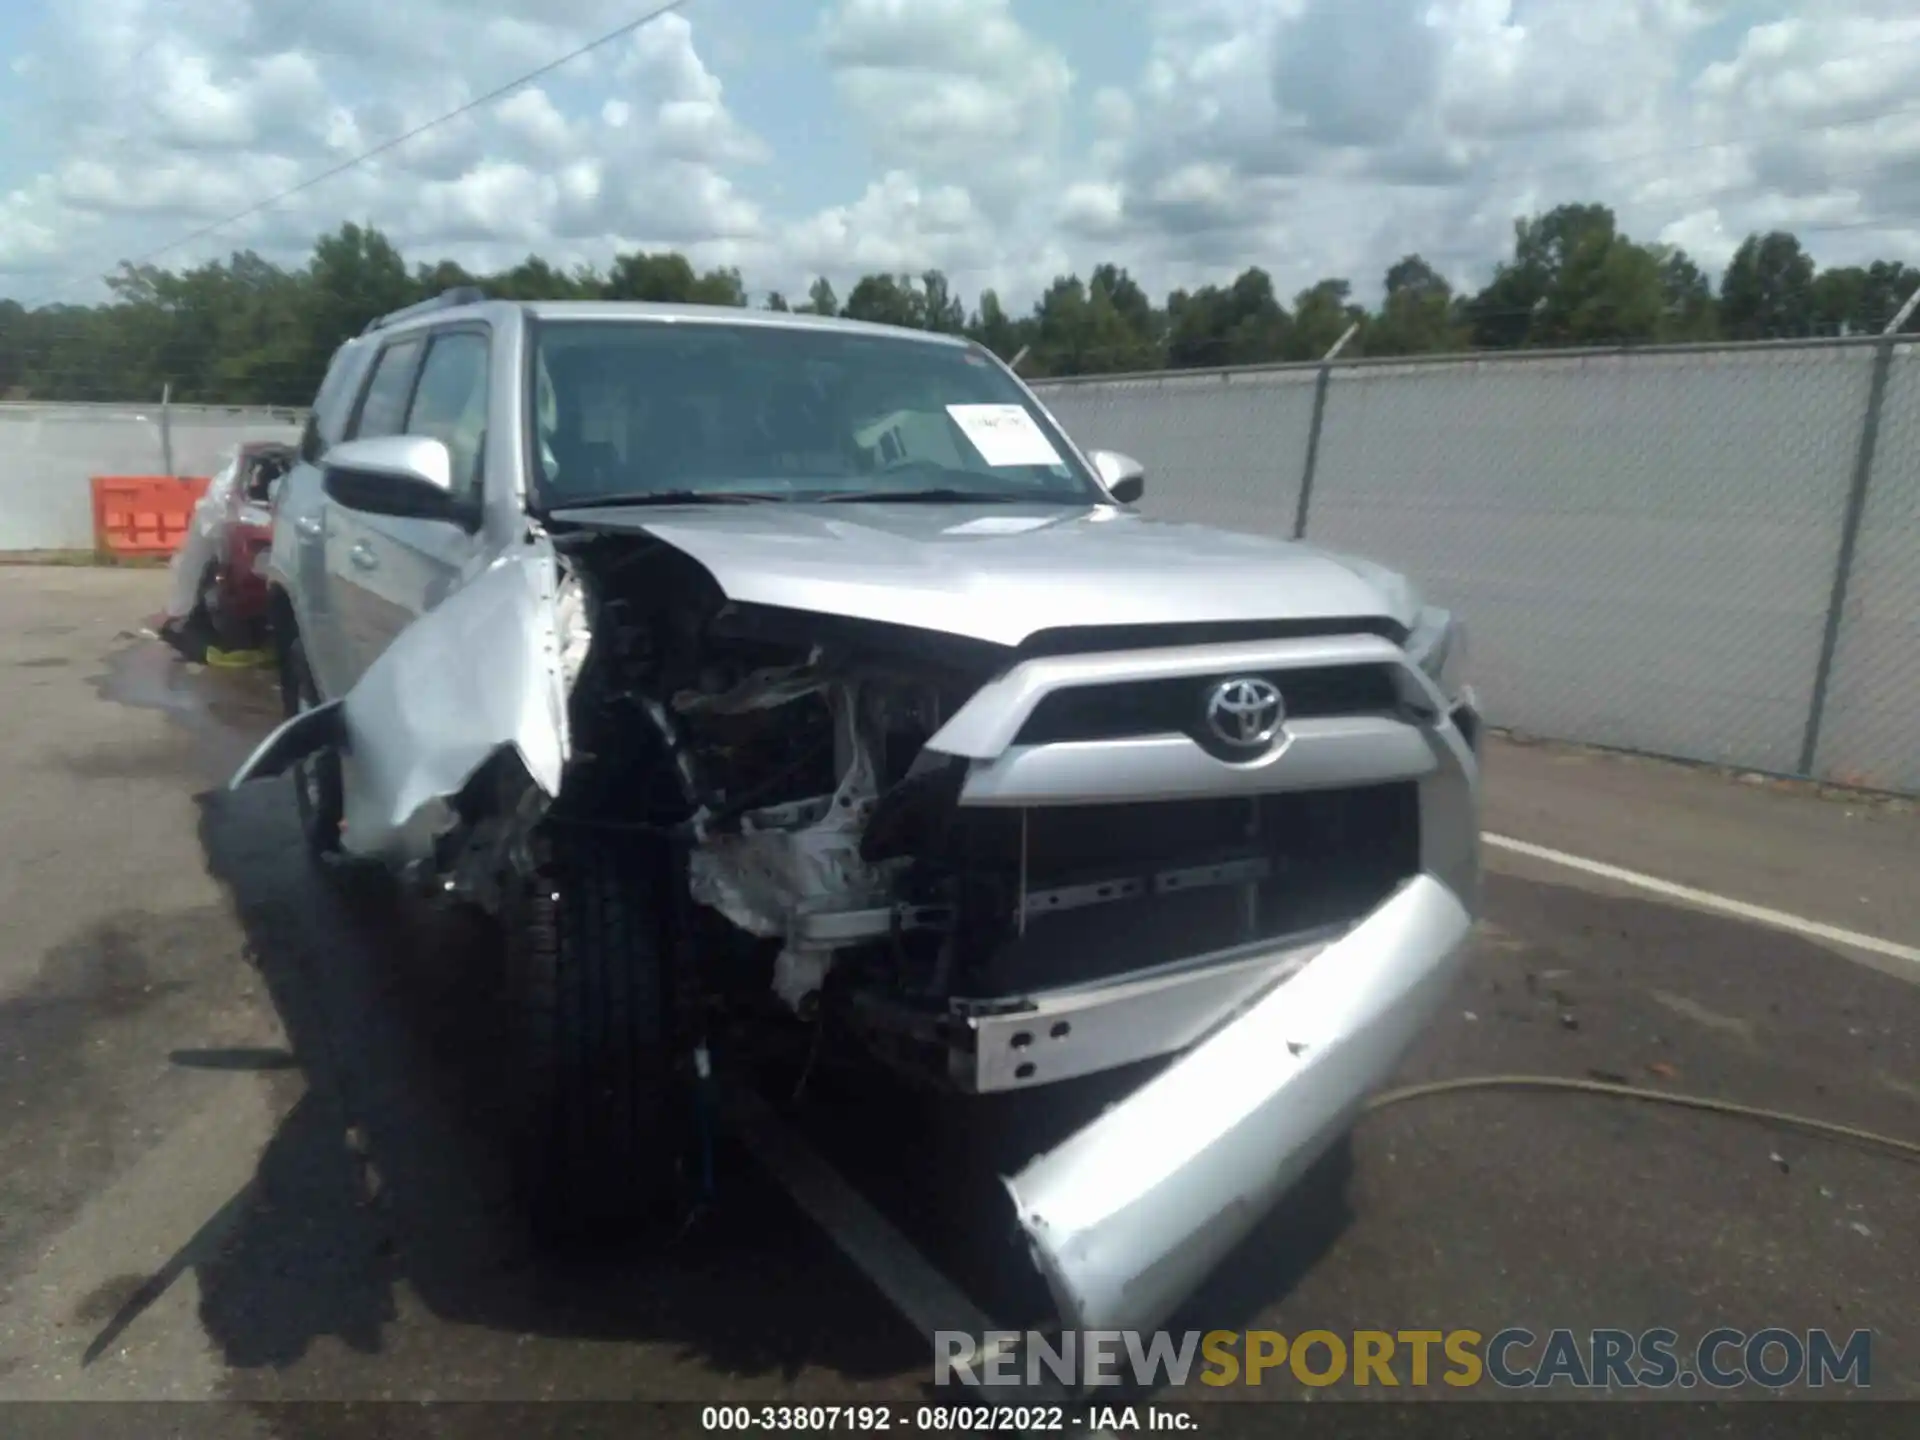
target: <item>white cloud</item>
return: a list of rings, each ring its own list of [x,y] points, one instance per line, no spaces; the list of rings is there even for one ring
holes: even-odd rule
[[[28,188],[0,200],[0,262],[10,266],[16,274],[32,278],[33,283],[42,285],[64,257],[61,232],[47,221],[57,206],[48,198],[54,182],[44,177]]]
[[[910,273],[953,260],[978,261],[991,255],[992,229],[965,189],[957,186],[925,187],[906,171],[891,171],[874,183],[852,204],[830,208],[792,227],[785,238],[802,271],[838,274],[881,271]]]
[[[616,249],[676,246],[701,265],[740,264],[754,289],[803,290],[809,276],[944,268],[969,300],[987,285],[1021,305],[1055,276],[1112,258],[1156,290],[1226,279],[1251,263],[1268,268],[1283,294],[1336,274],[1370,297],[1387,263],[1416,249],[1457,280],[1478,281],[1508,246],[1514,216],[1566,200],[1612,203],[1629,234],[1680,244],[1714,267],[1754,228],[1791,226],[1826,260],[1920,257],[1920,16],[1906,0],[1644,0],[1064,0],[1043,12],[1038,0],[829,0],[811,23],[810,43],[755,48],[754,22],[790,0],[730,0],[731,9],[671,14],[532,84],[165,258],[188,263],[247,245],[292,262],[345,218],[377,224],[416,258],[507,264],[534,250],[561,264],[607,260]],[[0,191],[0,291],[33,297],[57,279],[88,299],[113,263],[231,214],[431,119],[634,18],[629,0],[69,0],[0,82],[6,114],[35,116],[33,166],[20,159]],[[1145,26],[1139,72],[1076,73],[1073,26]],[[740,95],[791,95],[812,108],[770,120]],[[734,43],[714,49],[721,16]]]
[[[548,160],[564,160],[579,151],[583,138],[560,112],[542,88],[528,88],[508,96],[499,103],[495,115],[502,128],[516,135],[533,152]]]
[[[1091,242],[1125,232],[1144,266],[1172,275],[1216,278],[1232,256],[1269,267],[1284,293],[1329,273],[1348,276],[1368,296],[1391,260],[1416,248],[1457,277],[1479,279],[1507,247],[1514,216],[1564,201],[1597,199],[1614,206],[1629,234],[1697,246],[1703,262],[1721,264],[1751,227],[1805,225],[1811,246],[1847,259],[1863,247],[1920,258],[1920,111],[1826,131],[1812,127],[1874,114],[1920,91],[1920,18],[1889,0],[1803,0],[1797,18],[1740,25],[1727,4],[1696,0],[1214,0],[1152,0],[1152,51],[1123,146],[1107,141],[1092,167],[1102,188],[1078,187],[1060,222]],[[1866,235],[1816,229],[1878,214],[1903,218],[1906,228]]]
[[[890,167],[905,167],[938,182],[962,183],[996,219],[1005,222],[1018,213],[1055,171],[1073,75],[1062,56],[1029,33],[1013,18],[1009,0],[840,0],[820,22],[820,47],[840,91],[874,153]]]
[[[1092,239],[1110,238],[1123,235],[1125,227],[1125,192],[1119,184],[1111,181],[1082,181],[1071,183],[1063,194],[1059,210],[1059,220],[1062,226],[1074,234]]]
[[[635,34],[615,71],[624,97],[654,108],[655,146],[662,155],[699,166],[763,162],[770,155],[764,142],[741,126],[726,108],[721,81],[707,68],[695,49],[691,25],[679,14],[670,14]]]
[[[31,66],[37,109],[60,120],[64,153],[47,176],[16,187],[0,212],[0,291],[15,289],[10,273],[43,263],[49,234],[76,260],[81,285],[122,258],[244,209],[474,100],[511,76],[633,18],[616,0],[491,0],[480,23],[450,0],[401,7],[359,0],[312,8],[286,0],[75,0],[71,21]],[[676,246],[719,256],[768,231],[762,211],[726,171],[767,160],[767,147],[730,114],[721,82],[700,60],[688,21],[672,13],[615,45],[593,65],[584,61],[421,134],[346,173],[165,258],[182,264],[253,244],[282,259],[298,260],[317,234],[349,218],[377,224],[416,258],[517,259],[532,250],[603,260],[616,248]],[[576,109],[581,79],[591,79],[595,104]]]

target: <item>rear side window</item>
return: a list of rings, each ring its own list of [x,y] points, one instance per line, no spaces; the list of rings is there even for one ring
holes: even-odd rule
[[[353,433],[356,438],[380,438],[403,433],[415,366],[423,343],[417,337],[397,340],[384,349],[375,364]]]

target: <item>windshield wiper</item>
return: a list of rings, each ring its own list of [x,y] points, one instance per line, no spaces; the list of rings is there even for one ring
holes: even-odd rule
[[[586,508],[620,506],[656,506],[702,504],[744,504],[780,502],[797,498],[789,494],[759,491],[705,491],[684,489],[623,492],[606,495],[567,497],[562,506],[555,508]]]
[[[879,489],[833,492],[803,497],[811,502],[826,503],[1016,503],[1027,501],[1055,504],[1073,503],[1053,497],[1028,496],[1001,492],[986,492],[947,488]]]

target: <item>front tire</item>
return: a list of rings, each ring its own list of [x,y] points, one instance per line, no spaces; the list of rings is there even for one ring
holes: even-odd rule
[[[339,754],[331,745],[295,763],[292,769],[297,807],[304,839],[311,853],[325,861],[340,856],[343,813],[343,787]],[[280,678],[283,712],[287,718],[320,705],[321,699],[299,635],[290,635],[281,650]]]
[[[549,854],[533,877],[517,885],[504,908],[512,1030],[516,1040],[514,1161],[518,1188],[539,1240],[564,1244],[611,1231],[650,1231],[672,1218],[688,1097],[672,1062],[667,928],[662,920],[669,869],[649,847],[613,837],[561,834],[548,839]]]

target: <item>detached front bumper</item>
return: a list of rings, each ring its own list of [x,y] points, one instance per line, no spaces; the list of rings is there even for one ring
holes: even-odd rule
[[[1369,1094],[1385,1080],[1449,991],[1474,920],[1465,902],[1437,877],[1423,873],[1251,1007],[1085,1128],[1005,1182],[1030,1245],[1066,1326],[1082,1330],[1152,1330],[1178,1306],[1347,1127]]]

